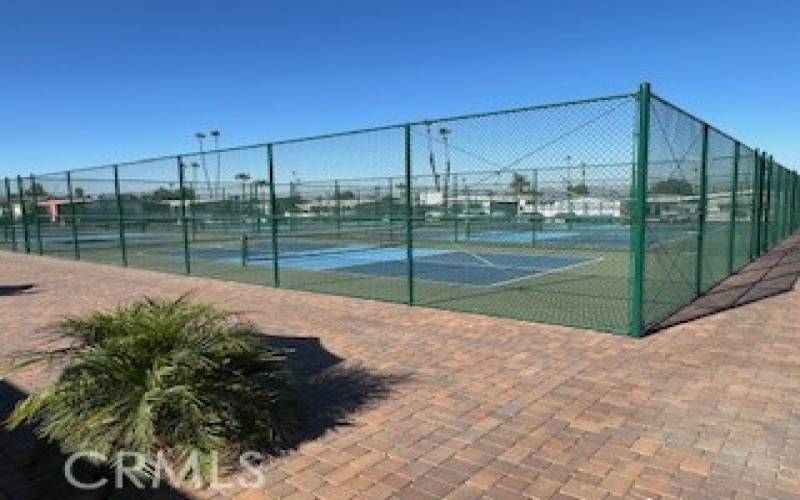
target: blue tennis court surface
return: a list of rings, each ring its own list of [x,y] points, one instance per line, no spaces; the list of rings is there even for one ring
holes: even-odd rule
[[[475,286],[495,286],[509,283],[534,276],[580,265],[591,260],[582,258],[488,253],[456,252],[444,252],[418,256],[418,249],[415,249],[414,272],[415,279]],[[359,274],[386,277],[404,277],[407,272],[407,262],[403,260],[393,260],[345,267],[337,270]]]
[[[414,275],[416,279],[453,284],[477,286],[497,286],[536,276],[586,264],[595,259],[558,256],[455,251],[420,248],[414,248]],[[404,278],[407,274],[406,248],[402,247],[374,248],[353,246],[345,248],[318,249],[313,255],[301,250],[279,252],[280,268],[321,272],[328,271],[350,273],[354,275],[395,278]],[[241,251],[234,249],[209,248],[192,250],[192,258],[212,260],[241,265]],[[267,250],[259,248],[250,251],[247,265],[260,266],[272,266],[271,255]]]
[[[533,231],[529,230],[487,230],[479,229],[473,230],[469,236],[461,235],[464,240],[469,241],[497,244],[528,244],[532,242],[541,243],[559,243],[573,245],[579,245],[626,248],[630,246],[631,238],[631,229],[626,226],[610,224],[600,225],[575,225],[556,229],[549,227]],[[696,235],[697,224],[660,224],[650,228],[651,232],[657,230],[659,237],[659,244],[689,236]],[[442,236],[443,239],[452,239],[452,237]]]

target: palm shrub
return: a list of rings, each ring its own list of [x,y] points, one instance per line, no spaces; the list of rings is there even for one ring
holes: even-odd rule
[[[176,462],[186,459],[192,450],[207,458],[215,450],[222,459],[230,459],[245,450],[275,451],[289,444],[295,423],[292,385],[282,354],[264,345],[253,326],[211,306],[192,302],[185,296],[173,301],[146,299],[110,313],[96,313],[84,318],[69,318],[59,323],[59,332],[73,340],[72,345],[57,352],[43,353],[46,358],[64,358],[68,365],[57,382],[20,402],[6,421],[7,427],[14,428],[26,423],[33,423],[39,436],[58,442],[64,452],[93,451],[112,458],[117,451],[141,452],[150,456],[160,450]]]

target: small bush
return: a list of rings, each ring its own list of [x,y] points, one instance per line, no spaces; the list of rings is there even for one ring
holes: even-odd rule
[[[295,424],[292,386],[282,355],[266,346],[251,325],[237,321],[232,315],[182,297],[175,301],[145,300],[111,313],[97,313],[85,318],[69,318],[59,324],[59,331],[74,340],[74,345],[55,354],[68,360],[67,367],[57,382],[19,403],[5,424],[11,429],[26,423],[35,423],[37,435],[58,442],[65,452],[94,451],[109,457],[122,450],[151,454],[161,450],[177,462],[194,450],[205,453],[216,451],[222,459],[231,458],[246,450],[275,452],[291,441]]]

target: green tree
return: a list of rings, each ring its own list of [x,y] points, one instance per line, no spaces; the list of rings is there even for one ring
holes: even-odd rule
[[[338,193],[338,197],[335,197],[335,199],[342,200],[351,200],[355,199],[355,194],[350,190],[344,190],[346,191],[341,191]]]
[[[44,198],[48,196],[48,194],[40,183],[34,182],[28,189],[24,191],[24,195],[28,196],[40,198]]]
[[[650,192],[656,194],[663,194],[688,196],[692,195],[694,192],[693,186],[686,179],[672,178],[673,177],[659,181],[652,187]]]
[[[585,196],[589,194],[588,186],[584,183],[579,183],[574,185],[569,185],[567,188],[568,192],[572,193],[572,194],[581,196]]]
[[[181,200],[181,189],[169,189],[162,187],[152,193],[151,197],[152,201],[158,202],[170,200]],[[194,199],[194,190],[190,188],[184,187],[184,192],[186,199]]]

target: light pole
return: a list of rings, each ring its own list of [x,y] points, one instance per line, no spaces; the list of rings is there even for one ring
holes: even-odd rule
[[[572,169],[571,165],[572,159],[571,155],[566,155],[565,159],[567,167],[567,188],[568,212],[571,213],[572,211]]]
[[[214,147],[216,151],[216,180],[215,185],[214,196],[216,199],[219,195],[221,179],[220,155],[219,148],[219,144],[220,132],[217,130],[213,130],[209,132],[211,136],[214,140]]]
[[[207,136],[203,133],[199,132],[194,135],[197,139],[199,144],[199,148],[201,163],[206,179],[208,177],[205,163],[204,144],[204,140]]]
[[[240,173],[236,174],[235,179],[240,181],[241,183],[242,194],[241,195],[241,200],[244,201],[246,195],[246,191],[247,181],[250,180],[250,175],[246,173]]]
[[[199,164],[196,162],[192,162],[190,165],[192,169],[192,182],[191,184],[192,196],[193,198],[197,190],[198,172]]]
[[[448,136],[451,134],[452,130],[443,126],[439,131],[439,132],[442,137],[444,147],[445,159],[445,164],[444,185],[443,192],[445,216],[449,210],[449,188],[451,164],[450,160]]]
[[[434,187],[435,191],[439,192],[440,189],[438,176],[436,172],[435,160],[435,156],[433,148],[433,139],[431,133],[431,124],[426,122],[426,129],[427,143],[429,154],[429,162],[433,179]]]
[[[207,136],[203,133],[199,132],[195,134],[195,138],[198,140],[199,148],[200,153],[202,154],[204,150],[204,140]]]

